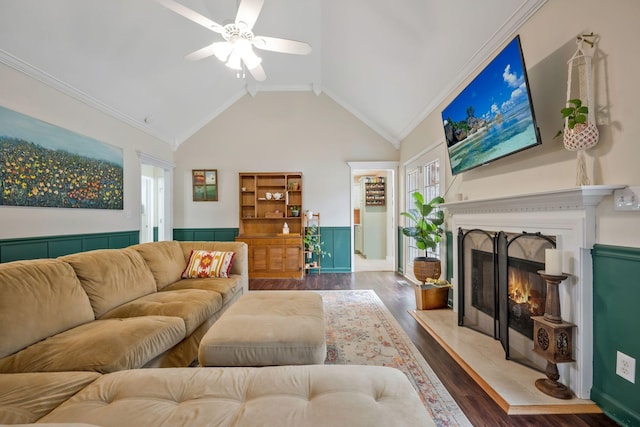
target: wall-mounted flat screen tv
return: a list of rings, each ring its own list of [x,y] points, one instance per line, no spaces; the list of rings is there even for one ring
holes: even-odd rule
[[[454,175],[461,173],[531,147],[542,144],[536,123],[519,36],[516,36],[473,80],[442,112],[442,116],[451,169]]]

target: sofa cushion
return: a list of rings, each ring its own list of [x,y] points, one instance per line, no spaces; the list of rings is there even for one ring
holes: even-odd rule
[[[218,251],[192,250],[186,267],[181,276],[183,279],[190,278],[205,278],[209,277],[220,278],[228,278],[232,265],[235,253],[230,251]]]
[[[49,259],[21,261],[0,264],[0,358],[7,356],[47,337],[94,320],[94,315],[89,300],[73,270],[69,265],[57,260]]]
[[[123,249],[104,249],[78,253],[61,257],[59,259],[70,264],[76,273],[91,302],[96,318],[100,318],[106,312],[116,307],[140,297],[157,291],[154,278],[140,253],[130,248]]]
[[[134,317],[151,315],[172,316],[182,318],[185,324],[187,337],[222,307],[222,297],[219,293],[201,290],[186,289],[172,291],[160,292],[144,296],[107,312],[101,319]]]
[[[99,378],[100,374],[93,372],[48,372],[46,373],[30,373],[0,374],[0,424],[23,424],[35,422],[75,394],[87,385]]]
[[[162,289],[166,286],[181,279],[181,274],[185,268],[186,262],[180,243],[176,241],[163,241],[159,242],[151,242],[131,246],[131,248],[139,252],[142,256],[153,274],[158,290]]]
[[[370,427],[405,426],[434,426],[433,421],[406,376],[396,369],[378,366],[318,365],[256,368],[179,368],[147,369],[109,374],[98,379],[43,418],[39,422],[80,422],[100,424],[105,427],[172,426],[269,427],[330,426]]]
[[[228,278],[206,278],[182,279],[177,282],[166,287],[159,293],[184,289],[195,289],[208,291],[212,291],[222,296],[222,304],[226,305],[237,293],[242,292],[242,281],[240,276],[232,275]]]
[[[184,321],[177,317],[152,316],[119,319],[95,320],[50,337],[12,355],[0,360],[0,372],[6,373],[29,372],[83,371],[94,371],[102,373],[142,367],[149,361],[171,348],[186,337]]]

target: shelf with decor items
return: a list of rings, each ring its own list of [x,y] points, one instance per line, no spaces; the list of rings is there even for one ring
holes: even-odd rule
[[[321,260],[324,254],[322,247],[320,232],[320,214],[308,212],[304,216],[304,235],[303,239],[304,245],[304,254],[305,272],[316,272],[320,275],[321,265]]]
[[[365,188],[365,204],[369,206],[384,206],[386,202],[386,183],[384,177],[367,177],[364,182]]]
[[[239,176],[239,234],[236,240],[246,242],[249,246],[249,277],[300,278],[304,275],[303,265],[302,218],[300,211],[302,204],[302,172],[241,172]]]

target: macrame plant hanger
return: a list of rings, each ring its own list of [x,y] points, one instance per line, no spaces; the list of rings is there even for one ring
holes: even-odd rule
[[[568,62],[567,95],[567,106],[569,106],[569,100],[577,98],[572,94],[572,78],[574,66],[578,71],[578,83],[579,97],[584,105],[588,107],[587,119],[586,123],[577,123],[572,130],[568,128],[568,118],[565,118],[563,138],[564,147],[568,150],[577,152],[577,168],[576,185],[581,186],[590,184],[587,172],[584,151],[596,145],[599,139],[599,133],[596,125],[592,75],[592,58],[595,45],[595,37],[593,33],[577,37],[577,50]],[[589,44],[590,48],[586,48],[585,44]]]

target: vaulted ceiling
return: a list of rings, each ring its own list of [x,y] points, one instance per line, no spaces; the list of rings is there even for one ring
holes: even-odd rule
[[[520,26],[546,0],[266,0],[253,30],[254,34],[305,41],[314,48],[309,55],[303,56],[257,50],[267,77],[264,82],[256,82],[248,72],[243,79],[213,56],[199,61],[185,61],[184,56],[213,42],[222,40],[221,36],[171,11],[152,0],[0,0],[0,61],[32,76],[159,138],[175,147],[243,96],[263,91],[312,91],[326,94],[352,113],[395,146],[464,79]],[[179,0],[182,4],[220,24],[233,21],[239,0]]]

